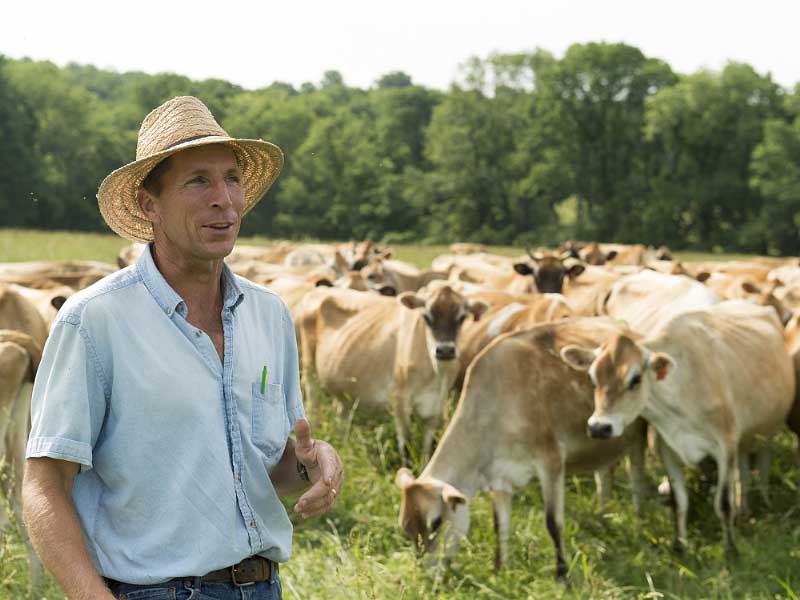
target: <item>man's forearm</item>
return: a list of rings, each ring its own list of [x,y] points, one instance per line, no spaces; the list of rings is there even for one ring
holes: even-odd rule
[[[77,514],[70,496],[57,480],[27,473],[23,487],[24,507],[24,520],[34,547],[42,562],[52,574],[66,595],[71,600],[115,600],[95,568],[86,548]]]

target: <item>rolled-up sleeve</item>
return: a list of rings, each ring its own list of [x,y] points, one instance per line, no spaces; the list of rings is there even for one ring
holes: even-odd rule
[[[62,318],[55,324],[49,335],[35,381],[31,403],[32,428],[29,436],[26,458],[47,457],[79,463],[83,471],[92,468],[92,451],[98,437],[105,415],[109,388],[104,376],[102,366],[88,332],[77,322]]]

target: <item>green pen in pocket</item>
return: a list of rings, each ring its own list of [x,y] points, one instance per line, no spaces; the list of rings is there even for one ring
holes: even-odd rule
[[[267,379],[268,372],[267,371],[267,367],[265,364],[262,371],[261,388],[261,394],[263,395],[265,394]]]

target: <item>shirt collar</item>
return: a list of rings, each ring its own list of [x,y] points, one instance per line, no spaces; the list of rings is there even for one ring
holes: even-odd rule
[[[176,311],[186,317],[186,304],[178,293],[167,282],[156,266],[152,256],[152,244],[148,244],[135,264],[147,289],[163,311],[169,315]],[[238,306],[244,298],[244,294],[228,264],[223,263],[222,274],[223,296],[223,306],[232,310]]]

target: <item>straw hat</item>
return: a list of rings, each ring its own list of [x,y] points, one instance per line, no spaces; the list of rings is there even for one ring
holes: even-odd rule
[[[199,99],[191,96],[174,97],[146,116],[140,128],[137,145],[136,160],[114,171],[105,178],[98,191],[97,197],[101,214],[111,229],[123,237],[133,241],[148,242],[154,240],[152,225],[139,208],[136,198],[139,187],[150,171],[160,162],[169,156],[185,149],[208,144],[222,143],[232,148],[236,155],[239,167],[242,171],[246,213],[262,198],[280,173],[284,162],[282,151],[275,145],[262,140],[232,139],[218,124],[209,110]]]

